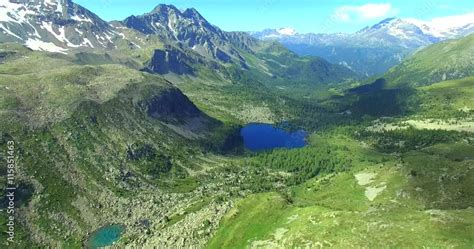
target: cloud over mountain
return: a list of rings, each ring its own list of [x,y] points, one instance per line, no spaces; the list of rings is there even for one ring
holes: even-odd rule
[[[348,21],[360,19],[364,20],[378,18],[387,16],[394,13],[395,11],[391,4],[387,3],[370,3],[358,6],[354,5],[346,5],[338,7],[333,13],[333,17],[338,20],[344,21]]]

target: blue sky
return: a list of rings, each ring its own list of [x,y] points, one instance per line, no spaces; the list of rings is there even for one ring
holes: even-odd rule
[[[465,14],[474,11],[474,0],[401,0],[397,1],[323,0],[170,0],[166,1],[154,0],[73,0],[77,3],[94,12],[106,20],[121,20],[130,15],[137,15],[148,12],[161,3],[172,4],[181,9],[192,7],[197,9],[208,21],[227,31],[255,31],[270,28],[291,27],[302,33],[312,32],[317,33],[354,32],[366,26],[371,25],[385,18],[394,16],[415,18],[423,20],[429,20],[436,17]]]

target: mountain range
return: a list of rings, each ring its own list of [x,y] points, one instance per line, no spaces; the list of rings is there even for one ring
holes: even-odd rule
[[[288,27],[266,35],[277,39],[257,38],[246,32],[227,32],[210,23],[194,8],[182,10],[172,5],[160,4],[146,13],[110,22],[69,0],[9,0],[0,2],[0,90],[0,159],[9,162],[0,164],[0,190],[15,187],[15,207],[6,195],[0,196],[0,225],[4,230],[14,220],[14,242],[8,240],[10,233],[0,232],[0,248],[100,248],[106,246],[125,248],[265,248],[321,247],[468,248],[474,243],[471,231],[474,223],[474,166],[474,104],[473,37],[468,26],[441,32],[438,28],[413,26],[405,20],[390,19],[354,34],[312,35],[335,55],[344,55],[344,61],[332,63],[319,56],[302,56],[290,50],[281,38],[305,37]],[[306,144],[301,148],[278,147],[263,151],[250,151],[242,131],[250,127],[259,127],[252,135],[257,143],[296,137]],[[381,77],[373,77],[375,65]],[[354,46],[349,46],[350,37],[354,37]],[[12,166],[16,174],[11,184]]]
[[[123,54],[134,54],[132,61],[127,58],[135,67],[163,74],[171,72],[181,75],[194,75],[196,65],[207,65],[205,70],[224,81],[230,76],[229,65],[236,65],[233,69],[256,72],[265,76],[284,78],[288,77],[282,70],[294,70],[299,71],[305,68],[304,63],[312,67],[310,74],[318,76],[307,84],[336,83],[357,76],[342,66],[333,65],[319,58],[298,59],[288,51],[272,45],[272,42],[261,42],[243,32],[226,32],[211,24],[194,9],[179,10],[171,5],[159,5],[150,12],[139,16],[131,16],[120,22],[106,22],[96,15],[69,0],[59,0],[55,1],[8,1],[0,5],[0,39],[4,42],[13,42],[22,43],[34,50],[71,54],[79,52],[103,51],[121,58]],[[292,61],[280,59],[278,64],[261,55],[278,53],[280,57],[289,56],[296,59]],[[338,74],[327,73],[332,70],[341,72]],[[296,65],[284,65],[291,62]]]
[[[256,38],[265,40],[270,39],[279,41],[291,50],[301,55],[313,55],[322,57],[333,63],[338,63],[366,76],[381,74],[391,67],[401,62],[404,58],[418,49],[444,40],[459,38],[474,32],[474,14],[466,14],[466,15],[434,19],[431,23],[411,18],[404,19],[398,18],[388,18],[372,26],[364,28],[354,33],[314,34],[315,33],[300,34],[291,28],[269,29],[259,32],[249,32]]]

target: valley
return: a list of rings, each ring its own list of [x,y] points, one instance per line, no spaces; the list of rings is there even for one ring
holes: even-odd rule
[[[194,8],[183,10],[161,3],[148,13],[108,22],[78,4],[68,1],[8,1],[0,10],[11,14],[0,17],[0,52],[0,146],[5,149],[10,141],[15,141],[17,168],[15,214],[15,241],[10,243],[2,231],[0,238],[1,248],[98,248],[104,246],[119,248],[291,248],[299,247],[414,248],[469,248],[474,242],[474,95],[473,34],[464,34],[423,48],[395,64],[386,65],[370,78],[341,65],[328,62],[326,58],[297,55],[275,40],[259,40],[244,32],[227,32],[210,23]],[[0,201],[0,226],[6,227],[9,217],[5,211],[9,201],[3,195]],[[0,185],[5,193],[7,165],[0,165]],[[33,38],[42,46],[31,46]],[[2,148],[0,159],[8,158]]]

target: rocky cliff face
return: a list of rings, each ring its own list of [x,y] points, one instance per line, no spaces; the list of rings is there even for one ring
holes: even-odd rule
[[[189,65],[196,61],[191,57],[186,55],[185,53],[173,48],[169,48],[164,50],[158,49],[155,50],[151,60],[148,64],[148,69],[155,73],[162,74],[170,73],[175,73],[180,75],[185,74],[194,74],[193,68]]]
[[[208,58],[217,60],[224,63],[230,63],[232,60],[241,61],[245,60],[239,54],[237,48],[252,51],[251,47],[258,43],[255,39],[246,34],[237,32],[226,32],[211,24],[194,9],[187,9],[182,12],[172,5],[159,5],[150,12],[139,16],[130,16],[122,22],[127,27],[148,35],[157,35],[163,40],[169,43],[177,43],[190,49],[200,55]]]
[[[154,95],[144,100],[139,103],[141,109],[145,111],[149,117],[165,121],[182,120],[199,117],[203,115],[203,114],[182,92],[175,88],[171,88],[157,95]]]

